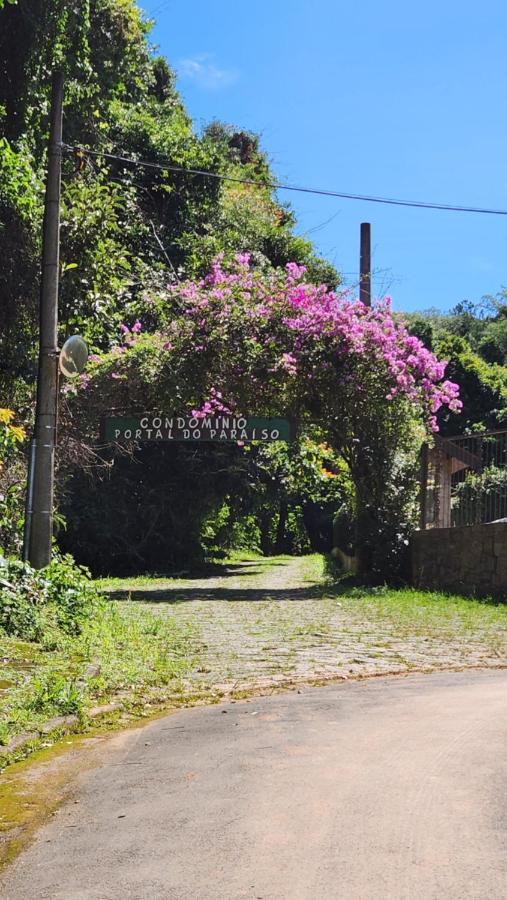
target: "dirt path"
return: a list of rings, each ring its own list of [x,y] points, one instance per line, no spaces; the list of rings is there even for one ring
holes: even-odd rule
[[[158,581],[132,593],[134,599],[162,615],[173,615],[179,622],[197,626],[198,637],[195,643],[196,667],[184,686],[184,692],[212,691],[227,694],[257,687],[262,689],[288,682],[385,674],[417,670],[460,668],[467,666],[498,666],[506,662],[507,615],[503,619],[503,628],[498,628],[498,615],[494,608],[477,608],[463,600],[459,608],[444,602],[432,604],[425,595],[419,600],[394,592],[357,592],[339,597],[326,589],[321,562],[317,557],[258,559],[229,564],[221,574],[205,578],[175,579],[165,583]]]
[[[82,776],[72,796],[40,832],[35,842],[7,872],[0,892],[4,900],[331,900],[503,900],[507,881],[504,810],[501,801],[507,787],[507,768],[505,758],[507,682],[506,672],[467,672],[350,683],[184,711],[113,739],[103,749],[101,767]]]

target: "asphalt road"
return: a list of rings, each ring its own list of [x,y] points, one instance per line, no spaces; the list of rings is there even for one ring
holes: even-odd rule
[[[478,671],[348,683],[231,704],[182,711],[110,741],[98,768],[83,775],[73,795],[7,873],[0,896],[6,900],[188,900],[256,900],[434,900],[504,900],[507,896],[506,842],[507,732],[507,671]]]

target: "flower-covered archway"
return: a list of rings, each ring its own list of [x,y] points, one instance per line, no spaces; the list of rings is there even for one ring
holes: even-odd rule
[[[238,254],[228,266],[219,256],[203,280],[170,285],[164,295],[146,299],[146,313],[134,323],[123,323],[121,338],[111,352],[93,357],[89,373],[83,377],[79,403],[85,413],[98,408],[156,409],[202,417],[216,413],[291,417],[302,423],[318,423],[323,436],[348,464],[356,488],[357,545],[361,569],[371,568],[376,546],[401,528],[408,513],[400,488],[407,479],[407,464],[425,433],[438,430],[437,414],[443,407],[456,412],[461,408],[457,385],[445,379],[445,362],[439,360],[392,313],[389,299],[368,308],[345,292],[340,293],[307,282],[305,268],[291,262],[285,269],[260,271],[251,265],[249,254]]]

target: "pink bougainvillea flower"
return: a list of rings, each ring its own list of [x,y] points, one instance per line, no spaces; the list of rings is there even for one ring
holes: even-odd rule
[[[288,278],[291,282],[297,280],[303,276],[307,271],[306,266],[298,264],[294,262],[290,262],[286,264],[286,270]]]
[[[445,379],[446,362],[438,359],[392,312],[390,298],[367,307],[347,291],[338,292],[307,282],[306,267],[291,261],[282,269],[260,272],[250,267],[250,254],[238,253],[230,269],[225,268],[223,252],[215,258],[207,275],[198,281],[172,285],[168,290],[182,314],[158,336],[163,350],[171,350],[177,337],[179,365],[183,366],[184,383],[195,393],[186,399],[192,404],[194,418],[219,413],[227,414],[248,403],[254,410],[274,407],[289,408],[290,402],[303,409],[307,402],[312,410],[327,396],[337,409],[346,402],[350,410],[366,402],[397,405],[407,401],[423,416],[429,429],[436,430],[438,410],[460,412],[459,386]],[[142,327],[138,319],[130,328],[123,324],[124,347],[113,349],[112,354],[129,353]]]
[[[251,254],[247,252],[243,253],[237,253],[235,256],[236,261],[240,266],[247,267],[250,265]]]

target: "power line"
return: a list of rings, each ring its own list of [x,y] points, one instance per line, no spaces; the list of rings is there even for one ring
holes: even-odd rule
[[[162,2],[157,5],[154,9],[150,11],[148,9],[147,13],[149,17],[155,16],[156,15],[166,7],[172,1],[170,0],[162,0]]]
[[[144,160],[139,160],[101,151],[93,151],[82,147],[63,144],[63,149],[69,151],[122,162],[126,164],[186,175],[197,175],[235,183],[280,190],[366,202],[407,207],[482,214],[507,216],[507,210],[411,200],[406,200],[343,192],[333,190],[313,188],[293,185],[280,182],[263,182],[252,179],[242,178],[195,168],[186,168],[167,163],[163,164]]]

